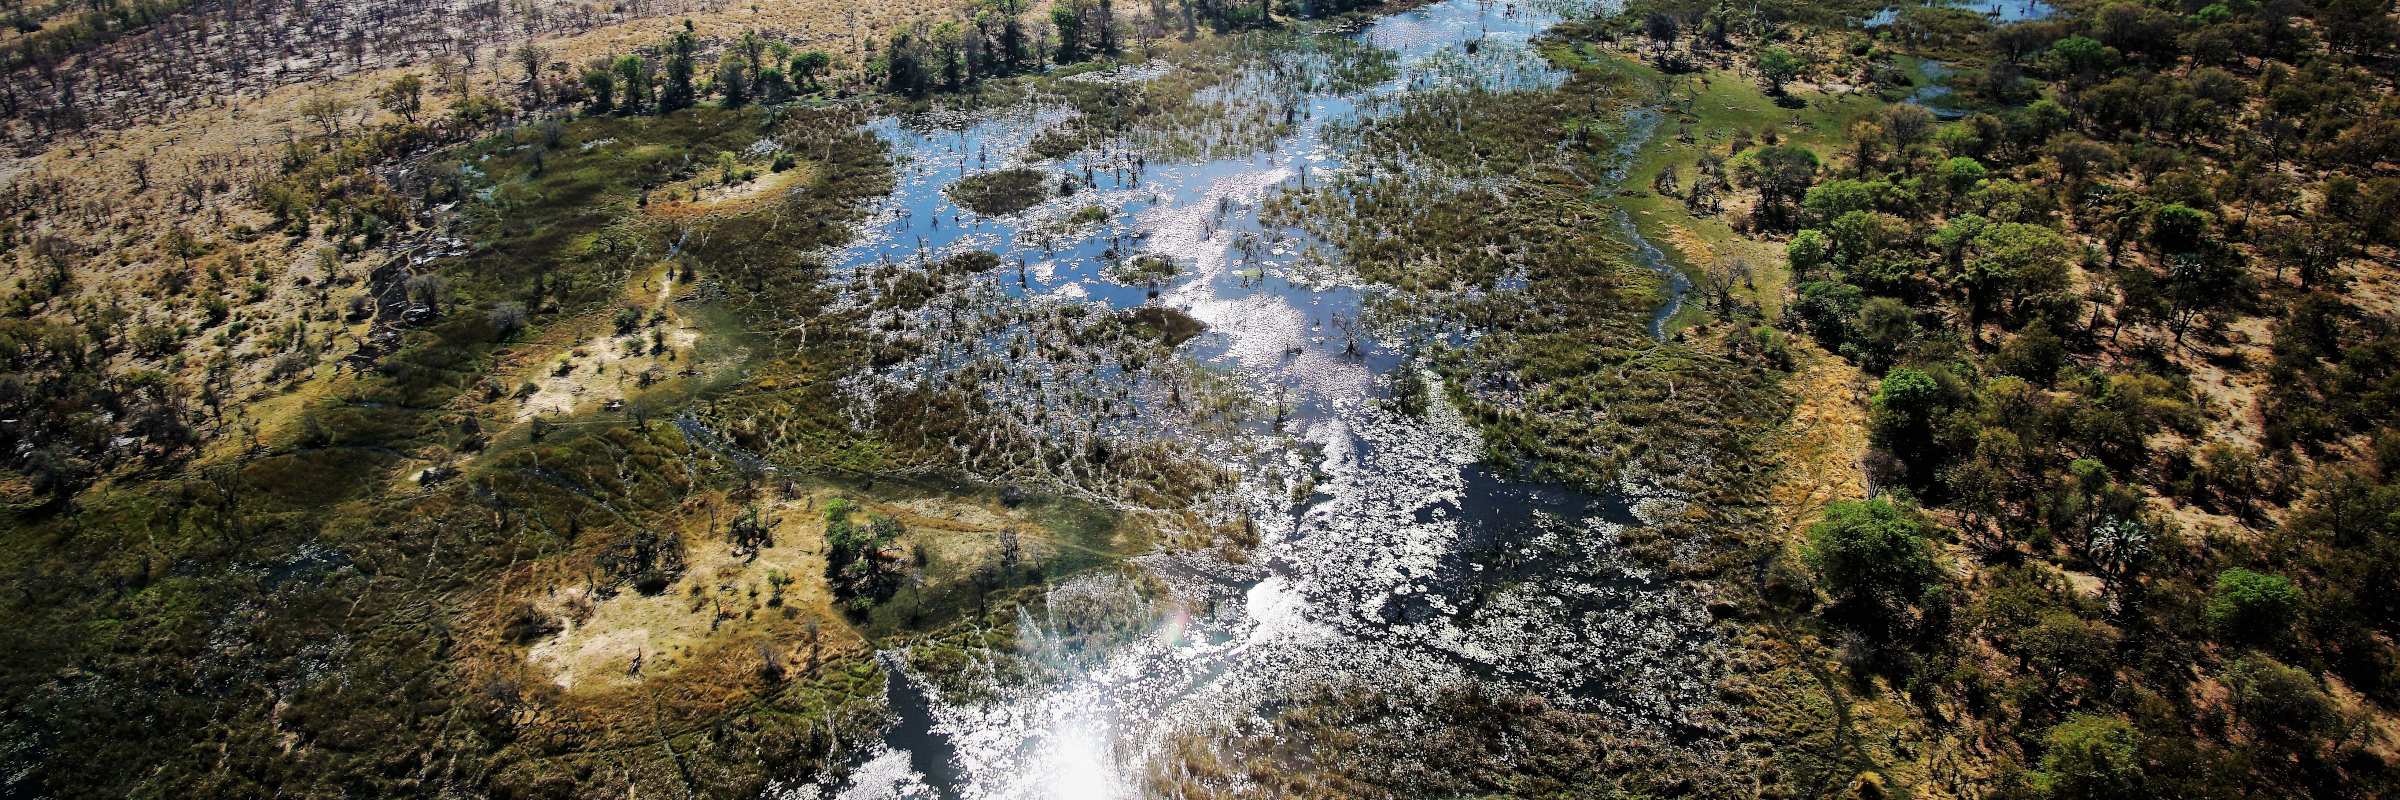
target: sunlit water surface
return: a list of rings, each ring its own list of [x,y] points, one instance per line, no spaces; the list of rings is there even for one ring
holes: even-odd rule
[[[1325,243],[1259,223],[1262,200],[1345,168],[1325,130],[1392,109],[1402,94],[1470,84],[1502,92],[1552,86],[1559,78],[1528,45],[1566,9],[1449,1],[1390,16],[1347,36],[1390,53],[1393,70],[1371,85],[1315,78],[1289,108],[1295,119],[1283,136],[1229,157],[1176,161],[1136,145],[1106,146],[1060,163],[1033,157],[1026,144],[1068,113],[1039,103],[965,118],[890,118],[873,123],[900,163],[901,182],[839,264],[855,273],[977,249],[1000,253],[1004,264],[957,293],[971,309],[1081,304],[1121,310],[1153,302],[1182,310],[1208,326],[1182,350],[1193,361],[1291,409],[1282,422],[1197,446],[1245,478],[1222,511],[1255,519],[1262,542],[1244,565],[1205,554],[1153,554],[1137,564],[1170,587],[1165,599],[1149,599],[1116,573],[1087,574],[1052,586],[1053,608],[1091,597],[1142,607],[1158,621],[1145,634],[1096,654],[1062,645],[1057,623],[1026,613],[1018,622],[1023,654],[1067,677],[1033,686],[995,686],[996,702],[950,702],[910,674],[905,650],[883,652],[898,721],[840,785],[782,787],[787,797],[1101,798],[1138,795],[1163,746],[1178,732],[1214,736],[1252,729],[1269,706],[1320,686],[1360,687],[1415,699],[1471,683],[1674,730],[1713,679],[1702,605],[1619,557],[1617,531],[1677,512],[1675,499],[1636,482],[1600,497],[1491,474],[1477,465],[1484,447],[1473,427],[1438,399],[1423,417],[1400,416],[1377,401],[1417,337],[1459,343],[1464,331],[1357,331],[1364,299],[1379,291],[1348,276]],[[932,309],[905,321],[929,341],[965,341],[861,379],[851,396],[871,404],[879,387],[935,380],[992,356],[1012,331],[979,329]],[[957,207],[943,189],[963,177],[1022,164],[1089,184],[1022,213],[988,219]],[[1014,359],[1007,368],[1029,375],[1013,403],[1057,403],[1070,388],[1136,381],[1116,371]],[[1311,55],[1239,76],[1209,96],[1232,105],[1289,89]],[[1153,290],[1110,281],[1108,269],[1136,252],[1174,258],[1180,274]],[[1159,423],[1137,416],[1108,423],[1117,433],[1158,435]],[[1667,272],[1663,257],[1626,225],[1640,263]],[[1620,151],[1629,155],[1656,120],[1638,111]],[[1107,210],[1105,224],[1067,225],[1067,217],[1092,204]],[[1113,80],[1149,78],[1155,69],[1130,68]],[[1674,311],[1672,300],[1651,323],[1655,335]]]

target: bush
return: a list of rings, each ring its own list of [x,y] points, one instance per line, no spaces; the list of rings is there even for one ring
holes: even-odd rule
[[[2046,326],[2036,325],[2004,344],[1993,359],[1993,367],[2003,373],[2020,377],[2034,384],[2046,387],[2053,384],[2059,371],[2066,361],[2067,354],[2063,340]]]
[[[1792,312],[1808,333],[1828,349],[1839,349],[1850,334],[1849,329],[1853,319],[1860,311],[1865,298],[1858,287],[1838,281],[1808,281],[1798,287],[1798,301],[1791,306]]]
[[[2289,749],[2300,749],[2325,734],[2338,719],[2331,702],[2310,674],[2263,656],[2252,655],[2233,660],[2224,671],[2223,680],[2231,690],[2231,699],[2240,721],[2249,727],[2259,742]]]
[[[2140,797],[2145,780],[2140,755],[2140,735],[2126,719],[2079,712],[2051,729],[2045,737],[2046,750],[2035,783],[2055,799]]]
[[[1939,575],[1926,535],[1928,527],[1921,519],[1879,497],[1865,501],[1842,501],[1829,506],[1824,519],[1810,527],[1802,558],[1839,606],[1872,617],[1875,622],[1890,622],[1902,609],[1917,604],[1938,581]]]
[[[1806,278],[1828,262],[1832,253],[1830,241],[1823,232],[1815,229],[1804,229],[1795,234],[1786,246],[1787,257],[1794,277]]]
[[[2263,642],[2281,638],[2297,620],[2301,597],[2289,578],[2237,568],[2220,573],[2206,608],[2206,616],[2211,626],[2227,639],[2238,641]]]
[[[1856,319],[1848,331],[1848,340],[1840,345],[1841,352],[1861,368],[1870,372],[1881,372],[1889,368],[1916,336],[1916,327],[1911,310],[1899,299],[1878,296],[1869,298],[1859,307]]]

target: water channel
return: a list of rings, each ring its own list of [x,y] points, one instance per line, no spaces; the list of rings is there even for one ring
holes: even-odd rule
[[[1205,95],[1241,114],[1276,108],[1288,122],[1257,142],[1225,140],[1179,151],[1131,142],[1110,143],[1062,161],[1039,158],[1029,144],[1070,113],[1036,101],[1012,109],[876,121],[900,165],[900,183],[838,264],[856,274],[986,249],[1002,262],[955,293],[990,307],[1172,308],[1207,326],[1179,350],[1192,363],[1290,407],[1275,423],[1194,447],[1244,477],[1228,501],[1257,524],[1260,543],[1242,564],[1204,553],[1157,553],[1136,562],[1168,587],[1164,600],[1144,595],[1118,573],[1087,574],[1050,587],[1053,609],[1094,597],[1144,605],[1158,622],[1145,633],[1100,653],[1069,651],[1055,621],[1027,612],[1018,624],[1023,654],[1066,677],[1029,686],[997,686],[977,700],[953,702],[911,674],[905,649],[883,652],[898,721],[839,785],[799,787],[791,797],[1100,798],[1138,795],[1144,771],[1178,733],[1235,733],[1310,687],[1342,685],[1420,698],[1464,684],[1539,695],[1562,706],[1613,714],[1671,731],[1709,693],[1714,667],[1702,603],[1624,559],[1617,533],[1676,512],[1676,498],[1635,481],[1599,496],[1492,473],[1479,465],[1484,449],[1475,428],[1439,398],[1423,416],[1404,416],[1378,401],[1421,337],[1455,342],[1469,333],[1407,327],[1361,331],[1361,311],[1380,289],[1349,278],[1325,243],[1259,221],[1261,205],[1275,194],[1345,169],[1326,131],[1392,109],[1403,94],[1477,86],[1496,91],[1540,89],[1560,80],[1529,43],[1571,8],[1447,0],[1380,18],[1361,29],[1322,32],[1375,50],[1331,55],[1304,47],[1265,60]],[[871,403],[876,382],[902,385],[993,360],[1010,331],[956,328],[938,307],[894,323],[929,341],[952,342],[864,379],[854,395]],[[944,189],[964,178],[1023,165],[1065,177],[1076,190],[1017,213],[986,217],[960,207]],[[1118,369],[1074,367],[1019,356],[1000,367],[1028,374],[1020,403],[1052,403],[1069,387],[1135,380]],[[1660,337],[1685,285],[1658,250],[1624,223],[1638,263],[1662,272],[1668,300],[1650,323]],[[1134,253],[1172,259],[1176,277],[1147,287],[1110,279]],[[1630,157],[1656,122],[1646,109],[1628,119],[1619,157]],[[1160,67],[1081,76],[1102,81],[1155,78]],[[1125,436],[1155,424],[1117,423]]]

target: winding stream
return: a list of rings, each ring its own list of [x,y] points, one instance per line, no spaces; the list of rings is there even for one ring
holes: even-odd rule
[[[1084,575],[1052,586],[1053,608],[1094,596],[1150,609],[1158,624],[1103,653],[1071,652],[1053,619],[1020,619],[1021,654],[1066,677],[1032,686],[995,685],[988,701],[951,702],[909,672],[905,650],[884,652],[898,722],[841,786],[799,787],[790,797],[1099,798],[1138,795],[1145,771],[1176,735],[1243,732],[1273,705],[1319,686],[1354,686],[1419,700],[1464,684],[1539,695],[1560,706],[1612,713],[1666,731],[1689,732],[1684,710],[1706,700],[1715,668],[1701,602],[1623,559],[1617,533],[1678,511],[1672,495],[1633,481],[1602,497],[1496,475],[1478,466],[1485,449],[1474,427],[1439,397],[1422,417],[1404,416],[1377,402],[1394,371],[1424,368],[1407,360],[1411,335],[1455,339],[1464,333],[1359,330],[1361,310],[1378,289],[1345,277],[1324,243],[1259,222],[1260,204],[1275,193],[1345,169],[1326,128],[1387,111],[1402,94],[1471,84],[1502,91],[1547,87],[1559,79],[1528,43],[1568,10],[1449,0],[1383,18],[1346,36],[1389,54],[1388,76],[1366,83],[1333,79],[1319,55],[1262,65],[1212,91],[1230,104],[1247,92],[1274,92],[1290,123],[1262,146],[1231,156],[1180,161],[1117,142],[1059,163],[1032,156],[1027,144],[1068,113],[1039,103],[970,117],[888,118],[872,126],[892,144],[902,180],[839,266],[856,274],[970,250],[993,250],[1003,261],[960,293],[990,307],[1172,307],[1208,326],[1180,351],[1203,369],[1235,378],[1251,395],[1289,400],[1278,421],[1198,448],[1244,478],[1223,511],[1254,520],[1261,541],[1245,564],[1202,553],[1159,553],[1136,562],[1169,588],[1158,599],[1113,574]],[[869,379],[894,384],[931,380],[994,356],[1009,332],[953,328],[957,314],[932,309],[900,321],[939,348]],[[1078,190],[1016,214],[988,218],[958,207],[943,190],[962,178],[1020,164],[1071,177]],[[1065,385],[1130,381],[1123,373],[1010,358],[1005,367],[1028,375],[1026,403],[1052,402]],[[1665,275],[1668,297],[1649,325],[1661,338],[1687,283],[1621,216],[1640,263]],[[1124,285],[1108,275],[1130,252],[1172,258],[1179,274],[1155,288]],[[1629,120],[1620,158],[1637,151],[1656,118],[1646,110]],[[1133,67],[1117,80],[1157,74]]]

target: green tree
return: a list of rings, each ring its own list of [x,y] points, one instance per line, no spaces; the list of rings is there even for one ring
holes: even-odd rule
[[[2044,738],[2045,750],[2036,782],[2050,797],[2062,800],[2107,800],[2142,796],[2146,778],[2142,766],[2140,734],[2124,718],[2079,712],[2050,729]]]
[[[789,64],[790,76],[806,90],[814,91],[818,89],[820,79],[829,72],[831,64],[831,56],[820,50],[804,51],[793,57]]]
[[[1762,223],[1777,229],[1788,228],[1793,217],[1792,210],[1794,204],[1809,187],[1816,177],[1821,165],[1820,159],[1812,150],[1796,145],[1785,144],[1761,148],[1738,159],[1735,169],[1735,177],[1741,184],[1759,191]]]
[[[1938,178],[1951,197],[1962,197],[1971,191],[1987,177],[1988,171],[1981,163],[1972,158],[1964,156],[1954,156],[1942,162],[1937,171]]]
[[[1760,52],[1757,58],[1757,65],[1761,75],[1767,83],[1770,94],[1781,95],[1785,90],[1785,84],[1796,78],[1805,66],[1801,59],[1782,47],[1772,45]]]
[[[913,96],[922,95],[931,88],[931,77],[927,63],[927,38],[930,34],[923,25],[895,30],[883,56],[884,75],[887,86],[894,92]]]
[[[2240,721],[2250,728],[2258,742],[2291,751],[2304,749],[2326,734],[2339,720],[2338,712],[2313,675],[2261,655],[2251,654],[2232,660],[2221,677],[2231,694],[2232,705]]]
[[[414,124],[414,116],[421,108],[423,81],[418,75],[412,73],[402,75],[384,88],[378,95],[379,104],[386,110],[401,116],[409,123]]]
[[[1889,368],[1915,337],[1916,329],[1913,310],[1896,298],[1878,296],[1867,299],[1859,308],[1855,322],[1851,325],[1847,339],[1840,350],[1862,368],[1870,372],[1881,372]]]
[[[2173,253],[2166,258],[2166,276],[2159,288],[2166,304],[2164,320],[2173,334],[2175,343],[2180,347],[2193,325],[2206,319],[2213,320],[2212,312],[2235,307],[2247,301],[2250,293],[2249,278],[2235,252],[2221,248],[2211,248],[2204,251]]]
[[[749,103],[751,84],[749,62],[738,53],[728,53],[720,58],[713,86],[720,95],[724,106],[730,108],[737,108]]]
[[[1893,368],[1884,376],[1870,402],[1871,435],[1876,445],[1893,455],[1906,470],[1909,484],[1920,487],[1929,486],[1949,454],[1949,448],[1940,447],[1936,434],[1944,418],[1966,404],[1965,390],[1948,385],[1933,372],[1913,367]]]
[[[2078,248],[2058,231],[2043,226],[2021,223],[2002,223],[1982,229],[1973,239],[1973,257],[1968,260],[1961,280],[1967,292],[1971,323],[1978,328],[1996,300],[2002,300],[2012,309],[2028,301],[2066,290]]]
[[[959,22],[952,20],[937,24],[931,29],[930,39],[934,53],[934,70],[939,76],[944,87],[951,90],[959,89],[970,80],[967,61],[964,56],[964,34]]]
[[[1831,243],[1821,230],[1804,228],[1794,235],[1786,247],[1786,256],[1795,277],[1808,277],[1825,264],[1832,256]]]
[[[1897,198],[1895,188],[1889,181],[1873,180],[1834,179],[1809,187],[1804,193],[1801,205],[1810,223],[1821,224],[1852,212],[1868,212],[1885,210]]]
[[[1828,506],[1824,518],[1810,527],[1802,557],[1840,609],[1863,615],[1878,623],[1889,622],[1903,609],[1920,601],[1939,582],[1939,572],[1926,536],[1927,526],[1920,518],[1880,497],[1864,501],[1840,501]]]
[[[2282,639],[2296,622],[2301,605],[2300,593],[2291,581],[2283,576],[2235,568],[2220,573],[2205,610],[2208,621],[2222,636],[2235,641],[2264,642]]]
[[[694,76],[697,42],[692,23],[686,19],[683,30],[676,33],[671,42],[665,68],[665,84],[660,93],[658,113],[665,114],[690,107],[696,100]]]
[[[2065,342],[2047,325],[2038,324],[2027,327],[2021,334],[2002,345],[1992,360],[1992,367],[1999,372],[2019,377],[2039,386],[2050,386],[2067,358]]]
[[[1054,60],[1061,64],[1072,63],[1081,59],[1084,22],[1080,0],[1071,0],[1054,5],[1051,12],[1051,21],[1058,34],[1058,41],[1054,54]]]
[[[998,52],[994,55],[1004,71],[1012,72],[1025,67],[1027,38],[1021,18],[1025,4],[1022,0],[985,0],[986,9],[979,19],[988,17],[998,30],[995,38]],[[1186,25],[1191,21],[1188,6],[1185,11]]]
[[[1791,314],[1802,323],[1810,334],[1828,348],[1839,348],[1849,336],[1849,327],[1863,301],[1863,294],[1858,287],[1841,281],[1819,280],[1800,284],[1797,300],[1791,307]]]
[[[2180,203],[2171,203],[2157,207],[2150,213],[2150,243],[2162,252],[2175,253],[2191,252],[2200,248],[2206,238],[2212,221],[2209,214]]]
[[[649,100],[652,73],[649,64],[641,56],[628,54],[620,57],[613,64],[619,95],[617,109],[621,114],[640,114]]]
[[[579,78],[586,89],[591,109],[596,112],[608,112],[614,108],[616,78],[603,62],[587,67]]]
[[[2084,36],[2069,36],[2053,43],[2042,59],[2045,67],[2053,71],[2084,82],[2096,79],[2113,69],[2121,55],[2117,51],[2092,38]]]
[[[529,43],[520,47],[513,53],[520,69],[525,74],[525,91],[532,104],[537,105],[546,102],[544,87],[540,77],[541,68],[550,55],[546,49]]]

